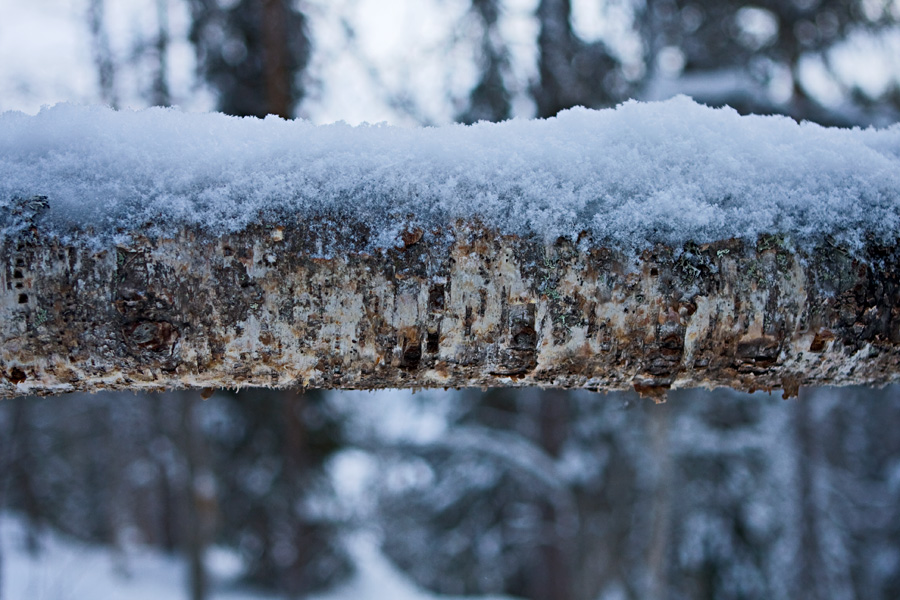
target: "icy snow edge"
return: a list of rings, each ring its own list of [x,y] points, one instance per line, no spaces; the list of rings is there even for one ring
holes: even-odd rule
[[[883,241],[897,238],[900,222],[900,124],[884,130],[831,129],[782,117],[740,116],[732,109],[710,109],[682,96],[662,103],[627,102],[610,110],[572,109],[554,118],[410,129],[380,125],[313,125],[308,122],[228,117],[220,114],[186,114],[174,109],[155,108],[136,112],[58,104],[33,116],[10,112],[0,115],[0,227],[5,237],[22,225],[21,197],[48,196],[49,208],[42,217],[53,234],[85,240],[116,237],[114,232],[140,230],[149,235],[166,235],[183,226],[199,226],[221,233],[290,216],[313,219],[322,215],[374,225],[375,245],[390,246],[409,225],[432,227],[475,217],[505,233],[536,235],[548,240],[589,232],[594,243],[641,248],[657,242],[678,245],[690,240],[700,243],[733,237],[752,238],[764,233],[787,235],[801,246],[828,235],[851,247],[860,247],[868,233]]]

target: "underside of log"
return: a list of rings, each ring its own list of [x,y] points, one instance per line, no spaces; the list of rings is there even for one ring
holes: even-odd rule
[[[540,239],[506,236],[474,223],[458,223],[443,230],[407,229],[398,248],[366,252],[372,231],[345,218],[262,224],[221,237],[190,229],[171,239],[148,239],[132,233],[128,242],[97,249],[43,235],[38,227],[3,241],[0,274],[0,397],[80,391],[264,386],[362,389],[484,386],[533,386],[613,390],[632,389],[658,398],[670,388],[727,386],[744,390],[783,388],[789,396],[805,385],[884,384],[898,380],[900,327],[897,247],[874,245],[853,254],[827,241],[809,251],[797,251],[784,236],[654,248],[637,255],[598,247],[588,238],[547,243]]]

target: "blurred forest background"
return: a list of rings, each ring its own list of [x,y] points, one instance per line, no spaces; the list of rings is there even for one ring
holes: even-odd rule
[[[457,595],[505,594],[534,600],[899,598],[900,585],[900,389],[802,390],[800,400],[781,401],[779,393],[676,392],[660,407],[629,394],[520,390],[352,393],[267,391],[217,392],[204,401],[199,393],[23,398],[0,402],[0,508],[26,520],[33,553],[41,553],[40,532],[51,529],[124,552],[133,545],[146,545],[182,556],[189,565],[188,594],[196,600],[210,596],[206,557],[214,545],[240,554],[244,582],[295,599],[346,581],[357,567],[345,541],[364,531],[408,578],[429,591]],[[657,101],[682,92],[713,106],[729,105],[743,113],[782,114],[831,126],[884,126],[900,120],[900,0],[396,0],[0,0],[0,110],[36,111],[43,104],[67,100],[129,108],[177,105],[188,111],[218,110],[235,115],[423,125],[552,116],[569,106],[608,107],[630,98]]]

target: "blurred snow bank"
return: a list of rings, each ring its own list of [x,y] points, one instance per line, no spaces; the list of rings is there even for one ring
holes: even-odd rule
[[[7,514],[0,517],[0,597],[7,599],[62,600],[89,598],[95,600],[133,600],[188,599],[187,562],[176,555],[170,555],[127,542],[118,550],[85,544],[48,531],[30,535],[22,519]],[[362,534],[350,538],[348,545],[356,567],[356,574],[346,583],[328,592],[312,596],[312,600],[454,600],[454,597],[434,595],[419,589],[401,574],[379,551],[377,541],[373,536]],[[238,583],[241,573],[240,557],[227,549],[215,547],[208,551],[206,560],[211,582],[210,600],[276,600],[282,596],[242,588]],[[502,600],[501,596],[477,597],[481,600]]]

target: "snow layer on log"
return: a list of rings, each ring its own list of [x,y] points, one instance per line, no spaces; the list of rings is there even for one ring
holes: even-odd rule
[[[584,231],[593,244],[635,249],[737,238],[754,241],[759,234],[785,234],[797,245],[811,249],[824,236],[852,250],[862,247],[866,234],[888,242],[900,232],[900,125],[884,130],[842,130],[795,122],[783,117],[740,116],[731,109],[710,109],[681,96],[663,103],[628,102],[612,110],[571,109],[552,119],[414,129],[383,126],[314,125],[301,121],[242,119],[216,114],[185,114],[170,108],[134,112],[62,104],[32,116],[16,113],[0,114],[0,231],[7,237],[33,226],[39,217],[42,233],[95,246],[126,241],[133,230],[152,236],[170,236],[194,226],[214,235],[240,231],[250,224],[292,218],[351,220],[372,226],[366,245],[383,248],[397,245],[404,232],[443,227],[457,219],[475,219],[504,233],[575,240]]]

